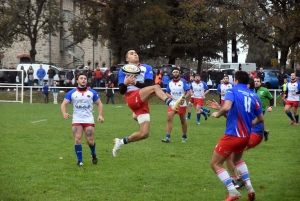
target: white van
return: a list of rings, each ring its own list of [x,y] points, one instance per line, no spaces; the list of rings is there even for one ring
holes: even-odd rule
[[[212,68],[214,68],[216,70],[220,68],[221,69],[233,69],[245,71],[247,72],[248,71],[256,71],[256,63],[217,63],[212,66]]]
[[[34,71],[34,85],[36,85],[38,84],[38,80],[37,73],[38,69],[40,69],[40,65],[42,65],[43,68],[46,72],[46,76],[44,78],[45,81],[48,81],[48,75],[47,73],[49,69],[49,65],[50,66],[55,70],[56,74],[54,78],[54,80],[59,81],[59,77],[58,74],[60,70],[60,68],[58,68],[52,65],[44,64],[18,64],[17,68],[15,69],[20,70],[21,70],[21,66],[23,66],[25,71],[26,71],[26,75],[27,73],[27,69],[28,71],[29,66],[33,66],[32,67]],[[24,80],[24,83],[28,83],[28,74]]]
[[[229,79],[229,82],[233,84],[234,82],[234,74],[236,70],[237,69],[221,69],[221,71],[225,74],[223,75],[228,75]],[[212,84],[211,80],[208,80],[207,84],[210,88],[212,85]],[[206,72],[208,72],[208,75],[211,71],[210,69]],[[215,71],[217,71],[216,69]]]

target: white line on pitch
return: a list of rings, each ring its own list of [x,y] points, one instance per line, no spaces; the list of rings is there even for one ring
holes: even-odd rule
[[[39,120],[30,122],[31,123],[37,123],[45,121],[47,121],[47,119],[43,119]]]

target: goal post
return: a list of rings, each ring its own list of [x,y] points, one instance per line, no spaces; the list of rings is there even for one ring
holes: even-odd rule
[[[0,102],[14,102],[23,103],[24,97],[24,77],[23,70],[2,69],[1,69],[0,70],[0,76],[3,76],[3,84],[1,81],[0,85],[1,93],[5,93],[6,89],[8,93],[15,93],[15,99],[13,100],[10,98],[14,97],[10,95],[12,94],[7,94],[7,99],[3,100],[0,99]],[[11,74],[16,74],[16,78],[17,80],[18,75],[21,74],[22,82],[23,83],[20,83],[15,80],[15,83],[10,83],[9,75],[13,75]],[[21,93],[19,98],[19,88]],[[13,90],[10,90],[11,89]]]

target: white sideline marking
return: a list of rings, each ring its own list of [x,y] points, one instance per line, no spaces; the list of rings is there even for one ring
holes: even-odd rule
[[[47,119],[43,119],[39,120],[30,122],[31,123],[37,123],[45,121],[47,121]]]
[[[116,106],[116,108],[121,108],[123,106]]]

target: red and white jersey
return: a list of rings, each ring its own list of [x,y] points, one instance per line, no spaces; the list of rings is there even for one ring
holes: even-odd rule
[[[191,89],[193,92],[194,98],[205,98],[201,96],[205,93],[206,90],[210,90],[209,89],[206,83],[202,81],[198,82],[193,81],[191,84]]]
[[[187,85],[186,80],[181,78],[179,81],[175,82],[173,80],[169,82],[168,86],[167,84],[166,92],[170,93],[173,99],[174,100],[178,100],[181,96],[183,94],[191,88]],[[186,101],[180,106],[187,106]]]
[[[291,94],[295,92],[296,93],[300,91],[300,83],[296,81],[294,82],[289,82],[287,85],[288,94],[287,95],[287,100],[290,101],[299,101],[299,94],[293,95]]]
[[[219,85],[217,91],[220,93],[224,93],[224,95],[221,95],[221,100],[225,100],[225,98],[226,90],[234,87],[235,86],[231,83],[226,83],[228,84],[223,83]]]

